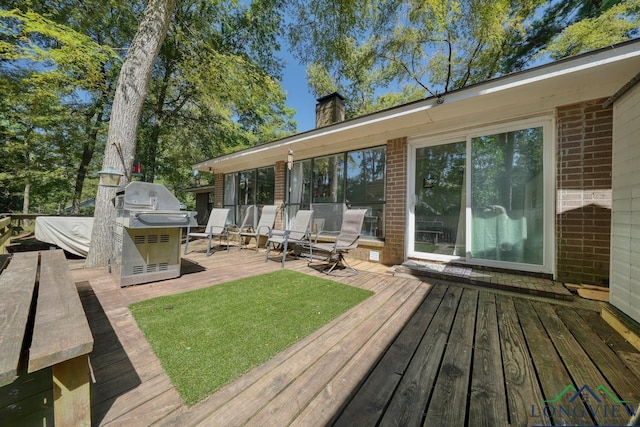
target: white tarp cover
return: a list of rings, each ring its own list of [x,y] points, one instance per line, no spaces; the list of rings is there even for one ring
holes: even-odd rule
[[[86,257],[89,249],[93,224],[93,217],[67,217],[42,216],[36,218],[35,229],[35,236],[37,240],[48,243],[54,244],[69,252],[82,257]]]

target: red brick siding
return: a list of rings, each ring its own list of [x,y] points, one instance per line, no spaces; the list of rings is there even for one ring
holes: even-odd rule
[[[386,164],[387,169],[386,190],[385,242],[381,258],[381,262],[388,265],[403,263],[405,255],[406,192],[407,184],[407,141],[406,137],[387,141]]]
[[[220,173],[216,173],[214,176],[214,199],[213,203],[215,208],[222,208],[224,200],[224,174]]]
[[[603,100],[595,100],[557,108],[557,128],[558,134],[557,157],[556,227],[557,261],[557,279],[566,282],[599,284],[609,276],[610,253],[612,142],[613,112],[612,108],[602,109]]]
[[[283,207],[286,199],[286,161],[277,161],[275,165],[275,178],[274,201],[274,205],[278,206]],[[283,229],[283,223],[284,225],[283,216],[284,208],[279,209],[276,217],[275,228],[278,229]]]

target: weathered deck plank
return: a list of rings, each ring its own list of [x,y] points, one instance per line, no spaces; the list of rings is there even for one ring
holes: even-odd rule
[[[590,359],[585,350],[576,340],[567,327],[559,317],[552,306],[535,302],[533,305],[556,348],[563,360],[575,383],[576,390],[580,391],[583,386],[589,386],[592,392],[598,395],[600,402],[588,392],[583,392],[582,396],[587,406],[596,404],[609,399],[604,390],[599,387],[604,386],[609,390],[613,389],[606,379]],[[623,425],[628,422],[628,417],[621,414],[617,417],[600,410],[594,410],[591,414],[599,425],[609,425],[613,422]]]
[[[506,427],[508,423],[508,415],[505,397],[504,375],[502,368],[502,356],[500,350],[500,339],[498,329],[495,295],[481,291],[479,296],[477,320],[475,327],[475,347],[472,378],[470,393],[470,403],[468,420],[473,420],[473,425],[491,427]]]
[[[529,350],[522,332],[516,309],[512,298],[500,295],[496,297],[499,329],[505,381],[510,424],[517,426],[527,426],[530,422],[527,411],[522,408],[529,408],[534,404],[544,399],[536,378],[535,371],[529,356]],[[550,419],[541,413],[539,419],[534,420],[536,425],[551,425]]]
[[[633,402],[640,402],[640,380],[633,371],[626,367],[624,363],[615,352],[604,343],[598,336],[591,326],[581,321],[580,317],[574,310],[564,308],[557,310],[557,314],[592,360],[600,369],[621,400],[629,400]]]
[[[0,343],[0,387],[9,384],[17,378],[20,357],[25,336],[26,327],[35,286],[38,263],[38,252],[22,254],[13,258],[6,270],[0,275],[0,292],[3,296],[0,302]]]
[[[379,364],[338,417],[334,425],[348,427],[356,425],[376,425],[384,412],[396,388],[408,366],[428,326],[432,320],[447,288],[443,286],[436,286],[431,289],[429,294],[415,314],[408,322],[398,337],[384,354]]]
[[[440,368],[424,421],[424,425],[464,425],[467,412],[467,399],[468,387],[471,375],[471,365],[474,334],[468,332],[473,330],[475,326],[478,297],[478,290],[465,289],[460,300],[445,352],[443,362]]]
[[[381,426],[393,425],[412,426],[421,424],[438,372],[453,321],[462,292],[460,288],[450,287],[445,294],[432,321],[429,325],[417,351],[399,385],[380,423]]]
[[[572,384],[572,380],[554,346],[537,315],[527,300],[515,300],[516,307],[529,348],[534,349],[531,353],[534,365],[538,374],[546,401],[551,400],[564,391],[568,384]],[[567,423],[571,425],[594,425],[583,402],[576,402],[577,411],[571,411],[552,419],[554,424]],[[532,402],[532,415],[539,415],[543,413],[545,406],[545,402]]]
[[[294,420],[290,425],[295,426],[304,426],[315,423],[326,425],[330,423],[355,389],[363,382],[377,358],[371,356],[383,354],[395,337],[398,330],[402,328],[412,316],[416,308],[424,298],[431,288],[424,286],[417,286],[413,292],[406,298],[398,309],[370,338],[330,381],[325,385],[321,391]]]

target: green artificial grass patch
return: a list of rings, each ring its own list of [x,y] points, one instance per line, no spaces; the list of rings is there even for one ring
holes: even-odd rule
[[[231,381],[271,358],[370,296],[372,292],[288,270],[279,271],[180,294],[153,299],[134,304],[129,307],[177,390],[188,405],[193,405]]]

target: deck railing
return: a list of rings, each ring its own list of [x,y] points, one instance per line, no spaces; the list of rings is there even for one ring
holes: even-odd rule
[[[8,242],[11,235],[11,223],[12,219],[9,215],[9,217],[0,218],[0,254],[5,253],[5,247]]]

